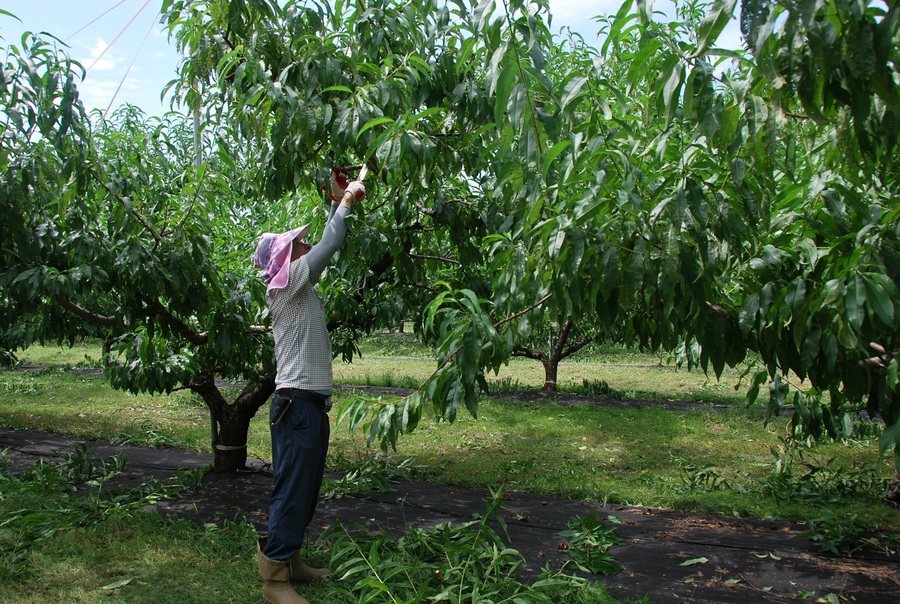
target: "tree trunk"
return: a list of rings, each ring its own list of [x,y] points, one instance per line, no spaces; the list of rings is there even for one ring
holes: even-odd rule
[[[228,403],[222,395],[212,376],[200,376],[192,379],[188,386],[202,397],[210,410],[211,422],[211,442],[214,458],[214,472],[235,472],[245,468],[247,460],[247,439],[250,422],[260,407],[264,405],[274,391],[274,380],[267,379],[257,384],[247,384],[233,403]]]
[[[212,445],[214,456],[214,472],[234,472],[245,468],[247,460],[247,439],[250,421],[253,417],[240,412],[236,405],[226,405],[224,409],[211,412],[211,422],[214,422],[214,432]]]
[[[556,391],[559,363],[560,359],[554,356],[543,355],[541,359],[545,374],[545,381],[543,386],[543,390],[548,391]]]

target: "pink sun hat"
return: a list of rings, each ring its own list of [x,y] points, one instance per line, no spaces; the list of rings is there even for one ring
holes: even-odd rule
[[[311,228],[311,224],[306,224],[300,227],[280,234],[272,233],[265,233],[261,235],[254,255],[254,266],[260,270],[259,274],[267,284],[267,293],[275,289],[280,289],[288,286],[290,261],[294,241],[303,238]]]

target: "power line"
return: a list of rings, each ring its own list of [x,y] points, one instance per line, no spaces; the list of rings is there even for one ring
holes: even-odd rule
[[[149,4],[151,0],[146,0],[144,4],[115,37],[100,54],[86,71],[87,74],[103,57],[106,53],[121,37],[125,32],[134,22],[141,13]]]
[[[100,19],[112,11],[119,6],[125,3],[128,0],[120,0],[119,2],[101,14],[69,36],[63,41],[68,42],[72,38],[79,33],[83,31],[95,23]]]
[[[104,114],[107,115],[111,109],[112,105],[127,77],[137,58],[140,54],[155,24],[151,21],[150,27],[144,37],[138,49],[132,59],[117,87]]]

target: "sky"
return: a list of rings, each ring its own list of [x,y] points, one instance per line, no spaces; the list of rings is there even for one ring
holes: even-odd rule
[[[160,0],[0,0],[0,8],[17,16],[21,22],[0,13],[0,35],[4,46],[19,45],[23,31],[48,32],[64,41],[69,47],[67,52],[89,71],[79,87],[86,108],[113,109],[124,103],[134,104],[150,115],[160,115],[169,109],[169,99],[160,100],[162,88],[176,76],[176,68],[180,57],[159,20]],[[623,0],[550,0],[553,32],[568,26],[580,33],[589,41],[596,39],[597,24],[590,17],[601,14],[614,14],[620,7]],[[720,39],[720,45],[739,44],[739,27],[733,19]],[[667,0],[657,0],[655,7],[663,11],[672,4]]]

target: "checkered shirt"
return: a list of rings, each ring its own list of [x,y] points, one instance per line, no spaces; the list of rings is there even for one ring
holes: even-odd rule
[[[287,288],[273,290],[267,294],[268,305],[271,310],[277,368],[276,388],[296,388],[321,392],[330,392],[333,384],[332,361],[332,348],[326,325],[323,302],[310,278],[310,268],[305,256],[291,263],[289,281]]]

